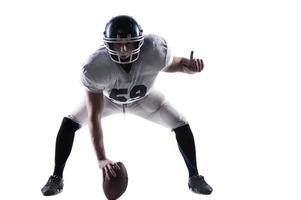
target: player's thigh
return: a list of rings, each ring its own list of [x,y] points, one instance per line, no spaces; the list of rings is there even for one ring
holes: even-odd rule
[[[83,98],[79,105],[74,110],[69,116],[67,117],[78,123],[82,126],[86,125],[88,120],[88,113],[87,111],[85,98]],[[106,97],[104,97],[104,107],[103,111],[100,116],[102,118],[106,117],[110,115],[122,112],[122,108],[119,106],[113,103]]]
[[[179,112],[177,110],[169,101],[167,101],[165,97],[161,92],[157,91],[153,91],[153,92],[143,99],[137,102],[134,107],[130,111],[134,114],[148,120],[161,125],[171,130],[184,125],[187,124],[187,121],[183,115]]]

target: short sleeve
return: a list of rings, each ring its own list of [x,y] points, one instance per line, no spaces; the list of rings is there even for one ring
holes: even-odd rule
[[[165,60],[164,67],[169,66],[167,65],[171,64],[172,60],[171,50],[166,41],[166,39],[165,41],[162,37],[163,41],[163,50],[165,53]]]
[[[157,58],[157,63],[159,67],[160,65],[160,71],[162,70],[172,62],[172,55],[171,50],[168,44],[164,38],[156,35],[151,35],[150,37],[153,41],[153,46],[154,54]]]
[[[105,88],[104,84],[98,83],[96,83],[96,82],[91,75],[89,75],[88,71],[84,68],[83,68],[81,76],[81,81],[84,86],[88,89],[88,91],[95,93],[101,93]]]

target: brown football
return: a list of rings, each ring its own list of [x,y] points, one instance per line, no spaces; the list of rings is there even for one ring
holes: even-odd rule
[[[103,173],[103,189],[104,193],[108,200],[115,200],[119,198],[126,190],[128,183],[128,178],[127,171],[123,163],[121,162],[117,162],[118,166],[120,166],[120,170],[115,170],[117,175],[116,177],[112,177],[108,178],[107,175],[106,177],[104,171]]]

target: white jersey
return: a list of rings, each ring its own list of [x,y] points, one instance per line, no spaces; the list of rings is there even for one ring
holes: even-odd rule
[[[115,103],[120,104],[131,103],[143,98],[149,94],[156,78],[159,72],[163,70],[166,66],[170,64],[172,60],[170,50],[164,39],[156,35],[145,35],[143,44],[140,51],[139,59],[133,63],[130,72],[128,73],[117,63],[112,61],[105,47],[100,48],[90,57],[88,61],[83,67],[81,79],[82,83],[89,91],[97,93],[103,92],[105,96]]]

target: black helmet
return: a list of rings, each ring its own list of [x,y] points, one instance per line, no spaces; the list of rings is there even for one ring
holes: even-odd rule
[[[113,18],[107,23],[105,28],[103,41],[104,39],[104,44],[108,51],[112,60],[115,62],[122,64],[132,63],[138,59],[141,46],[143,45],[144,37],[142,33],[143,31],[140,26],[136,21],[136,20],[129,16],[124,15],[120,15]],[[125,60],[120,59],[120,53],[117,51],[112,49],[112,44],[115,44],[113,43],[118,43],[122,44],[129,43],[134,43],[134,49],[132,50],[129,58]]]

